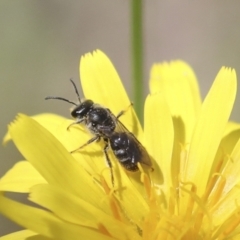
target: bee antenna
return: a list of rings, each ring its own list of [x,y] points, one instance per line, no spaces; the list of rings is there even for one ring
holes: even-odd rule
[[[67,99],[60,97],[49,96],[45,98],[45,100],[54,99],[61,100],[67,102],[76,106],[79,106],[77,104],[71,101],[70,101]]]
[[[78,98],[80,105],[81,103],[81,101],[79,93],[75,83],[71,78],[70,80],[74,88],[76,94]]]

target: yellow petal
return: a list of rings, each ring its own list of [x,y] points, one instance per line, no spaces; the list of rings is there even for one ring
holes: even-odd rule
[[[102,51],[98,50],[92,53],[94,54],[89,53],[82,57],[80,63],[80,75],[82,87],[85,97],[108,108],[116,115],[121,111],[127,109],[131,102],[128,97],[117,72],[108,57],[102,52]],[[142,138],[142,129],[138,120],[135,113],[134,109],[132,107],[119,119],[124,123],[128,129],[132,132],[140,139]]]
[[[103,193],[93,181],[92,177],[81,167],[71,155],[55,137],[35,121],[29,117],[20,114],[17,119],[9,126],[9,130],[15,144],[24,157],[28,160],[45,179],[50,184],[67,190],[93,204],[98,205],[100,204],[98,200],[95,196],[104,196]],[[84,194],[89,191],[93,194]],[[83,156],[83,161],[85,160]]]
[[[84,239],[98,239],[100,240],[113,239],[109,237],[94,230],[80,226],[74,225],[60,220],[51,213],[49,212],[22,204],[9,199],[0,194],[0,212],[4,215],[12,220],[18,224],[26,228],[36,232],[44,236],[55,239],[67,240],[71,239],[72,240],[79,240],[79,238]]]
[[[59,128],[66,120],[67,119],[63,117],[58,115],[46,113],[47,114],[39,114],[31,117],[38,122],[47,129],[49,130],[51,129],[55,129],[55,130]],[[11,136],[9,132],[9,130],[6,135],[5,135],[3,139],[3,143],[6,144],[10,139],[11,141]]]
[[[240,130],[240,124],[235,122],[231,122],[231,121],[227,123],[227,125],[225,129],[224,136],[225,136],[231,133],[232,132],[236,132],[234,131]]]
[[[112,161],[115,181],[115,187],[116,191],[115,191],[114,195],[118,200],[121,206],[123,206],[124,210],[127,214],[127,219],[131,219],[132,223],[137,224],[135,225],[141,226],[144,216],[148,213],[149,209],[147,195],[145,190],[142,185],[140,181],[140,171],[136,172],[126,172],[123,168],[117,161],[110,151],[109,157],[111,159],[115,159],[115,161]],[[136,186],[141,185],[140,191]],[[111,186],[111,182],[109,182],[109,186]],[[134,202],[134,207],[132,206]]]
[[[29,192],[30,188],[35,185],[38,184],[42,183],[46,183],[46,181],[39,173],[29,162],[25,161],[20,161],[13,166],[0,180],[0,191],[4,191],[19,192],[24,193]]]
[[[29,196],[29,200],[33,201],[33,202],[38,204],[43,207],[48,209],[61,219],[69,222],[75,224],[80,224],[86,226],[97,228],[97,224],[100,222],[96,219],[102,220],[110,216],[103,212],[101,210],[68,192],[50,185],[44,184],[40,184],[32,188]],[[110,219],[114,222],[113,218]],[[105,211],[108,209],[104,209]],[[110,212],[107,213],[110,214]]]
[[[45,237],[41,235],[35,235],[37,236],[33,236],[26,239],[27,240],[49,240],[49,238],[47,237]]]
[[[186,182],[190,181],[197,185],[197,193],[201,196],[205,190],[215,155],[222,137],[230,114],[232,109],[236,94],[236,75],[235,71],[227,68],[222,68],[218,74],[207,96],[204,101],[199,118],[194,131],[185,168],[183,181]]]
[[[152,179],[155,184],[162,184],[161,174],[163,174],[164,180],[164,184],[163,186],[167,187],[164,190],[165,194],[172,186],[172,175],[171,171],[172,157],[172,152],[174,136],[172,120],[170,111],[166,102],[162,94],[156,94],[152,95],[149,95],[146,100],[144,114],[145,114],[144,119],[145,126],[144,127],[144,134],[146,142],[146,146],[149,153],[154,159],[153,164],[154,171],[152,173]]]
[[[227,154],[229,155],[232,151],[234,147],[238,141],[240,137],[240,126],[239,124],[231,123],[228,122],[228,123],[223,135],[223,138],[220,145],[219,150],[223,156],[224,153],[225,155]]]
[[[239,234],[240,230],[238,227],[237,231],[232,234],[232,236],[231,240],[239,240],[240,238],[240,232]]]
[[[69,152],[77,148],[85,143],[92,137],[81,124],[75,125],[67,129],[70,124],[74,122],[74,120],[64,118],[61,116],[56,115],[52,114],[41,114],[31,117],[35,120],[41,125],[55,136],[64,146]],[[93,143],[92,148],[96,149],[98,145]]]
[[[221,197],[220,200],[228,195],[228,198],[231,198],[231,195],[234,195],[234,191],[238,191],[237,192],[239,195],[239,191],[240,175],[239,176],[240,168],[240,160],[239,162],[240,156],[240,141],[239,139],[233,150],[231,154],[227,163],[222,171],[222,175],[225,179],[226,177],[226,182],[222,191]],[[233,202],[236,199],[232,199]]]
[[[224,195],[224,198],[220,198],[222,199],[218,201],[211,209],[210,213],[212,217],[213,223],[215,225],[220,225],[222,224],[232,215],[238,216],[236,212],[236,211],[239,207],[238,203],[240,202],[239,187],[240,186],[235,186],[236,189],[232,189],[232,191],[227,194]]]
[[[34,119],[45,128],[50,132],[63,144],[66,149],[70,152],[78,148],[87,142],[92,137],[84,127],[82,124],[75,125],[67,130],[68,126],[74,121],[56,115],[46,114],[39,115],[33,116],[33,120]],[[97,173],[101,172],[103,168],[105,168],[104,154],[102,152],[103,148],[101,144],[97,143],[93,143],[80,151],[76,152],[72,155],[84,168],[88,172],[93,175],[97,172]],[[97,153],[98,159],[92,157],[93,153]],[[83,157],[83,153],[84,155],[84,160]]]
[[[218,148],[218,150],[214,160],[210,176],[216,172],[216,167],[221,166],[222,169],[226,163],[228,159],[224,156],[230,155],[234,147],[238,141],[240,137],[240,125],[236,123],[232,122],[228,122],[224,132],[223,137]]]
[[[240,174],[239,176],[240,163],[239,158],[240,160],[240,140],[238,140],[238,141],[232,152],[230,156],[230,158],[222,172],[223,176],[225,176],[227,177],[225,187],[223,191],[223,193],[227,193],[230,190],[240,182]],[[239,189],[238,190],[239,192]]]
[[[189,65],[182,61],[172,61],[174,62],[153,65],[150,75],[150,92],[153,93],[159,92],[163,93],[169,106],[172,116],[180,117],[183,122],[185,134],[185,143],[181,144],[189,143],[191,138],[192,133],[195,123],[200,111],[201,101],[197,80],[193,71]]]
[[[64,146],[69,152],[70,152],[78,148],[84,144],[92,137],[81,124],[76,125],[67,130],[68,127],[73,121],[54,114],[41,114],[32,116],[32,118],[54,135]],[[80,151],[85,154],[85,160],[82,159],[82,155],[77,152],[73,154],[74,158],[83,166],[86,171],[93,175],[97,172],[100,172],[105,166],[105,162],[103,159],[103,154],[102,152],[103,146],[97,143],[90,144],[92,148],[86,147]],[[4,138],[4,144],[12,138],[9,131]],[[94,159],[88,155],[94,153],[94,152],[98,154],[99,158],[101,157],[102,159]]]
[[[216,184],[215,188],[209,198],[209,201],[212,201],[212,196],[216,195],[215,191],[217,191],[223,177],[225,179],[225,183],[223,189],[222,187],[221,196],[219,196],[219,202],[217,205],[219,209],[215,209],[214,218],[216,223],[221,224],[221,220],[227,219],[230,214],[236,209],[238,201],[240,200],[239,191],[240,177],[239,173],[240,165],[240,141],[239,139],[233,150],[222,172],[222,176],[218,182]]]
[[[37,233],[34,232],[29,230],[24,230],[16,232],[0,237],[0,240],[26,240],[28,237],[37,236]]]
[[[110,214],[106,214],[106,209],[103,210],[99,209],[92,205],[67,192],[52,186],[44,184],[36,186],[31,189],[30,200],[49,210],[55,214],[59,218],[70,223],[86,226],[97,229],[99,224],[102,224],[107,230],[110,234],[116,238],[124,239],[130,232],[131,234],[128,238],[133,237],[133,231],[129,231],[129,226],[113,218]]]

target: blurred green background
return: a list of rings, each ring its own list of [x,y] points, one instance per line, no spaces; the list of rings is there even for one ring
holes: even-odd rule
[[[7,129],[7,124],[20,112],[31,115],[43,112],[51,112],[69,116],[69,105],[45,101],[44,97],[48,95],[56,95],[76,99],[68,78],[72,78],[77,82],[79,78],[78,66],[80,56],[97,48],[101,49],[110,57],[118,71],[130,96],[133,96],[131,87],[130,28],[130,0],[75,0],[69,1],[57,0],[29,0],[21,1],[1,0],[0,5],[0,92],[1,114],[0,136],[3,137]],[[206,1],[186,0],[145,0],[143,12],[144,16],[144,61],[145,97],[148,92],[148,84],[149,70],[153,62],[176,59],[182,59],[188,62],[194,69],[199,80],[202,96],[205,96],[213,81],[218,71],[222,65],[234,67],[240,76],[240,2],[236,0],[231,1],[219,0]],[[18,160],[23,159],[11,143],[0,149],[0,177]],[[0,236],[20,228],[0,216]],[[240,121],[240,92],[231,117],[231,120]]]

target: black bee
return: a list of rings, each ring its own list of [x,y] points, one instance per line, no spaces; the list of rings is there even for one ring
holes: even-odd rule
[[[122,111],[116,116],[107,108],[95,103],[91,100],[87,99],[88,100],[81,101],[77,88],[74,82],[70,79],[73,86],[79,102],[78,104],[61,97],[57,97],[49,96],[45,98],[46,100],[51,99],[55,99],[62,100],[71,104],[75,105],[74,109],[71,112],[72,117],[76,119],[76,121],[69,125],[68,128],[76,124],[83,124],[87,128],[89,132],[93,134],[93,137],[84,144],[75,150],[71,151],[71,153],[75,152],[90,144],[90,143],[100,141],[98,140],[103,139],[105,143],[104,152],[108,166],[110,167],[112,184],[114,185],[114,179],[112,169],[112,164],[108,156],[108,150],[110,146],[115,156],[124,168],[129,171],[137,171],[138,169],[137,162],[142,163],[150,167],[151,167],[151,161],[149,156],[146,150],[133,134],[129,132],[125,126],[119,121],[119,117],[120,117],[124,114],[126,110]]]

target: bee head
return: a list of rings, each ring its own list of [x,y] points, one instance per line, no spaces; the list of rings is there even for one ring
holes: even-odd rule
[[[81,119],[85,117],[89,112],[91,110],[94,103],[92,100],[86,100],[82,102],[73,109],[71,113],[72,117],[76,119]]]

